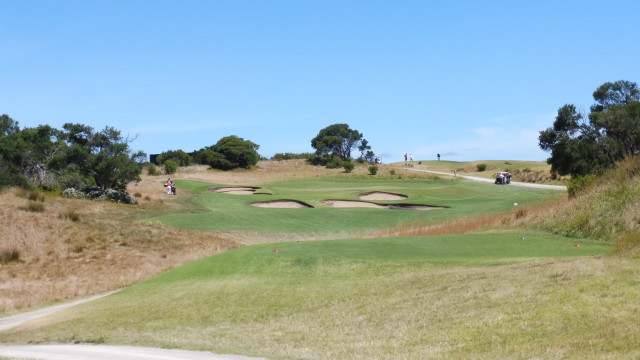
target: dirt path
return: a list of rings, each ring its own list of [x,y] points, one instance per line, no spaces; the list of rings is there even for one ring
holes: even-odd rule
[[[0,346],[0,356],[30,359],[57,360],[110,360],[114,359],[123,360],[156,360],[160,359],[165,360],[267,360],[263,358],[253,358],[236,355],[223,355],[200,351],[193,351],[174,349],[164,349],[128,346],[90,345],[34,345]]]
[[[31,320],[47,316],[54,313],[80,304],[99,299],[115,292],[107,293],[79,300],[46,308],[3,318],[0,318],[0,331],[6,330]]]
[[[492,183],[496,182],[492,179],[472,176],[460,175],[448,172],[443,172],[427,170],[414,169],[409,168],[404,170],[423,172],[431,173],[441,175],[459,177],[470,180],[475,181]],[[566,191],[568,187],[559,185],[547,185],[530,183],[516,182],[511,182],[510,185],[524,187],[544,189]]]

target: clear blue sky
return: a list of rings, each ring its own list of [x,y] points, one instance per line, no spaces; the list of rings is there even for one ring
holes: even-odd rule
[[[438,152],[447,160],[545,160],[549,155],[538,148],[538,132],[552,125],[557,109],[568,102],[588,113],[593,91],[604,82],[622,80],[640,82],[640,1],[543,1],[480,1],[230,0],[224,1],[100,0],[0,0],[0,114],[5,112],[25,128],[45,124],[60,128],[66,122],[86,124],[99,131],[108,125],[137,138],[130,147],[150,153],[181,149],[189,152],[213,144],[226,135],[236,135],[260,145],[259,154],[269,157],[278,152],[313,152],[309,142],[322,128],[335,123],[346,123],[361,132],[384,162],[400,161],[405,151],[419,160],[435,159]]]

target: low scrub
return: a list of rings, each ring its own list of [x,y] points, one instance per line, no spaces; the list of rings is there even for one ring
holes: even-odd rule
[[[32,212],[44,212],[45,210],[45,206],[41,202],[31,201],[25,206],[21,209],[27,211]]]
[[[70,220],[76,222],[80,220],[80,214],[74,209],[67,209],[60,214],[60,218]]]
[[[13,262],[19,262],[20,260],[20,253],[18,250],[14,249],[9,249],[11,250],[0,250],[0,264],[5,265],[6,265]]]

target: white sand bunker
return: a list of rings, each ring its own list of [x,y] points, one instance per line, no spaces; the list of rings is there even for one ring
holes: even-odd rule
[[[394,200],[402,200],[408,197],[405,195],[387,192],[373,191],[375,192],[369,192],[359,195],[359,198],[363,200],[375,201]]]
[[[257,202],[250,205],[265,208],[286,208],[290,209],[309,208],[313,208],[313,206],[303,202],[295,200],[273,200],[275,201]]]
[[[443,209],[443,207],[439,207],[426,205],[410,204],[379,204],[371,202],[362,201],[342,200],[324,200],[323,203],[329,206],[337,208],[369,208],[382,209],[405,210],[426,210]]]
[[[210,191],[236,195],[248,195],[253,194],[260,188],[254,187],[218,187],[216,188],[212,188],[208,190]]]

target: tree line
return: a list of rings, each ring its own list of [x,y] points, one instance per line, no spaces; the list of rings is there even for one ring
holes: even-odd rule
[[[350,128],[348,124],[340,123],[328,126],[320,130],[317,136],[311,140],[311,147],[315,149],[315,153],[276,153],[271,159],[276,160],[303,159],[314,165],[320,165],[335,168],[343,167],[347,170],[353,168],[353,161],[364,162],[373,162],[375,156],[368,142],[359,131]],[[216,144],[201,149],[190,154],[182,150],[171,150],[163,152],[156,157],[156,162],[164,166],[165,172],[172,173],[176,171],[177,167],[195,164],[209,165],[213,169],[230,170],[238,168],[249,168],[256,165],[260,158],[258,151],[260,145],[233,135],[220,139]],[[355,149],[361,153],[356,159],[352,159],[352,153]]]
[[[0,116],[0,186],[37,187],[60,191],[69,188],[98,187],[102,189],[126,189],[127,184],[133,181],[139,181],[147,156],[144,152],[131,150],[130,145],[134,139],[123,136],[119,130],[108,126],[98,131],[84,124],[65,123],[60,130],[47,125],[21,129],[18,122],[5,114]],[[209,165],[213,169],[228,170],[254,167],[260,159],[258,152],[259,145],[234,135],[222,138],[215,144],[190,153],[180,150],[168,150],[156,156],[156,162],[164,166],[165,173],[174,173],[178,167],[196,164]],[[370,146],[361,133],[345,124],[333,124],[321,130],[311,141],[311,145],[316,151],[312,153],[295,154],[289,153],[275,155],[274,159],[304,158],[317,165],[348,168],[352,161],[351,152],[356,149],[361,152],[357,160],[372,162],[374,156]],[[150,170],[155,168],[149,164]]]

